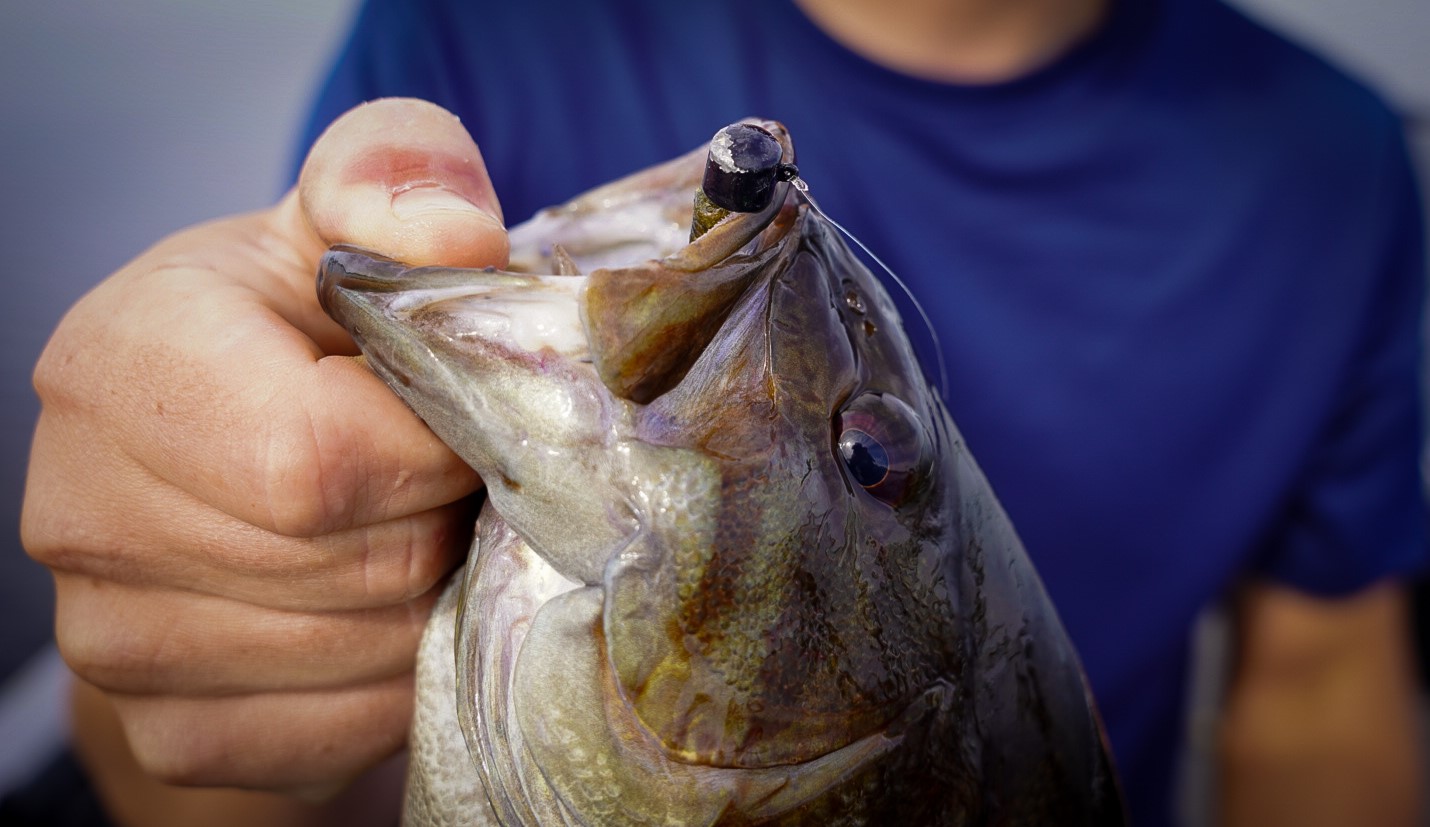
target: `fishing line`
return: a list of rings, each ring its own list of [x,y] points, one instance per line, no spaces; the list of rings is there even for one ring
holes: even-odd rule
[[[873,261],[906,294],[921,318],[932,342],[938,367],[939,383],[934,389],[941,398],[948,386],[947,369],[940,341],[931,319],[907,284],[878,256],[849,231],[821,209],[811,195],[795,164],[783,162],[784,146],[769,130],[753,123],[739,122],[720,129],[710,142],[700,189],[696,193],[694,215],[691,226],[691,239],[698,237],[730,212],[757,213],[768,208],[776,191],[776,182],[785,181],[795,187],[807,205]]]
[[[932,341],[939,374],[939,384],[936,389],[941,398],[948,385],[947,371],[941,344],[933,323],[920,302],[905,282],[878,256],[848,230],[821,209],[810,193],[808,185],[802,178],[794,177],[789,182],[800,194],[803,199],[813,211],[834,227],[882,269],[885,274],[897,285],[913,304],[924,324]]]

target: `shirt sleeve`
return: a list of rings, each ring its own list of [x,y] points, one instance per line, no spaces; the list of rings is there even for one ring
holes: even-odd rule
[[[1427,510],[1422,475],[1423,422],[1422,411],[1422,322],[1425,297],[1426,265],[1421,205],[1402,135],[1397,132],[1383,191],[1392,205],[1380,249],[1366,256],[1374,296],[1361,323],[1361,338],[1332,414],[1289,501],[1282,522],[1260,560],[1257,573],[1313,594],[1331,597],[1349,594],[1383,578],[1413,576],[1425,568],[1427,553]]]

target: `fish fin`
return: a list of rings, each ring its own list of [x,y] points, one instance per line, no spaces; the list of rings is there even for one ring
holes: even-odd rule
[[[577,276],[582,275],[580,268],[572,257],[562,245],[556,243],[552,250],[552,263],[554,275],[563,276]]]
[[[739,297],[757,275],[759,267],[719,267],[697,274],[674,271],[655,261],[639,267],[595,270],[589,277],[584,309],[592,357],[601,380],[616,395],[642,404],[650,401],[677,385],[715,336]]]

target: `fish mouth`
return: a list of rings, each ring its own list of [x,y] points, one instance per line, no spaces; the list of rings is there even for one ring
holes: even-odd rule
[[[317,280],[317,293],[320,305],[327,315],[343,323],[348,313],[348,303],[339,300],[339,292],[345,290],[353,292],[374,293],[393,292],[401,288],[401,277],[408,269],[406,265],[378,253],[347,245],[336,245],[328,250],[319,266]]]
[[[361,323],[364,318],[387,327],[390,339],[394,321],[429,328],[432,335],[505,350],[515,359],[522,353],[558,353],[579,361],[589,361],[589,350],[579,314],[579,300],[587,279],[577,276],[535,276],[484,269],[414,267],[362,248],[341,245],[331,248],[320,264],[317,287],[320,305],[361,343],[368,332]]]
[[[771,260],[786,249],[798,203],[790,183],[774,184],[770,203],[754,213],[730,213],[692,238],[695,194],[700,188],[706,150],[702,149],[589,192],[562,206],[546,209],[511,230],[509,263],[505,271],[431,267],[415,268],[373,252],[343,245],[333,247],[320,265],[317,290],[322,308],[346,327],[361,347],[364,333],[356,323],[368,311],[354,307],[348,296],[367,296],[367,302],[415,288],[457,292],[463,285],[499,280],[503,276],[525,276],[543,280],[581,276],[575,308],[586,343],[583,361],[591,361],[600,379],[615,397],[644,405],[677,385],[715,336],[738,298],[767,271]],[[775,121],[755,122],[780,142],[788,159],[794,156],[787,130]],[[533,340],[528,350],[541,350],[544,343]]]

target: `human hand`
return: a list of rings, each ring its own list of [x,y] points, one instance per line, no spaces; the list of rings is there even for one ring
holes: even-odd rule
[[[169,783],[291,790],[332,789],[400,749],[409,726],[415,646],[444,576],[462,559],[470,533],[469,496],[480,480],[356,359],[353,343],[318,307],[313,285],[319,256],[330,243],[357,243],[417,264],[503,265],[508,251],[499,208],[477,148],[453,116],[427,103],[391,99],[360,107],[337,121],[312,149],[297,189],[271,209],[190,228],[166,239],[95,288],[66,315],[40,359],[34,378],[43,406],[34,439],[22,521],[23,545],[56,576],[58,648],[78,676],[108,696],[139,766]]]

